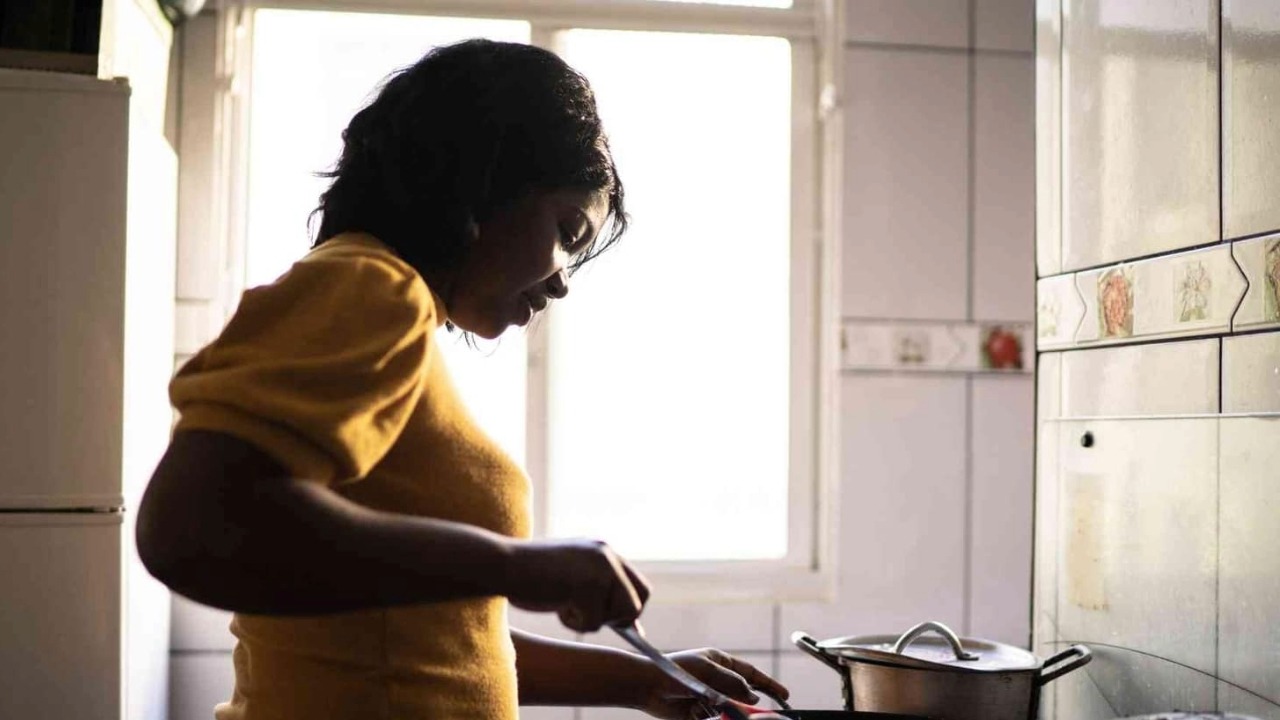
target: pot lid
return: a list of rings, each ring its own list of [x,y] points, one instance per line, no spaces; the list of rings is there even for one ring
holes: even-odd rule
[[[1009,645],[981,639],[959,638],[944,624],[937,622],[924,622],[899,635],[876,635],[830,639],[816,643],[820,649],[834,656],[877,663],[936,670],[956,670],[972,672],[1009,672],[1038,670],[1042,664],[1041,660],[1028,651]]]

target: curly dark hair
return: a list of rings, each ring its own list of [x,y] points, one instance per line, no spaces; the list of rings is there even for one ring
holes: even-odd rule
[[[342,136],[344,147],[334,169],[321,175],[333,179],[311,216],[321,218],[314,246],[346,231],[364,231],[385,242],[422,275],[451,269],[464,254],[471,222],[480,223],[531,192],[578,189],[607,192],[609,228],[572,261],[571,272],[613,245],[627,229],[622,188],[588,81],[552,52],[530,45],[474,39],[429,50],[419,61],[388,76],[373,99],[353,117]]]

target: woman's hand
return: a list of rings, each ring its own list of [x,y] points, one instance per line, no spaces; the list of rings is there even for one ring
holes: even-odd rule
[[[762,699],[752,688],[759,688],[767,694],[785,700],[790,692],[779,682],[747,662],[716,649],[706,648],[672,653],[668,655],[671,660],[709,686],[734,700],[750,705],[758,704]],[[649,687],[641,709],[653,716],[667,720],[693,720],[715,715],[714,711],[710,712],[702,699],[694,696],[689,690],[651,664]]]
[[[611,624],[629,625],[639,616],[650,595],[649,585],[640,574],[603,542],[591,540],[548,540],[512,543],[505,574],[509,587],[506,594],[511,604],[522,609],[537,612],[555,612],[565,626],[578,632],[589,633]]]

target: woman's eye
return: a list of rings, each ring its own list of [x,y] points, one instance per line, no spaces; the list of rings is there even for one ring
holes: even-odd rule
[[[560,231],[560,245],[565,252],[572,253],[573,249],[576,244],[576,238],[574,234],[561,226]]]

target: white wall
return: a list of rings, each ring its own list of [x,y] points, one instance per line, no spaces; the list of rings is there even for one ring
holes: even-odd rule
[[[965,633],[1024,645],[1029,642],[1033,383],[1030,375],[958,371],[915,373],[849,369],[843,375],[839,597],[833,604],[653,606],[645,624],[657,644],[669,648],[717,645],[780,675],[795,693],[796,707],[839,707],[837,675],[790,646],[789,633],[803,629],[816,636],[898,632],[923,619],[938,619]],[[1031,0],[848,0],[846,180],[843,314],[846,320],[943,320],[963,326],[989,321],[1029,322],[1033,314],[1033,76]],[[172,719],[208,719],[212,705],[230,695],[230,643],[225,617],[174,599]],[[535,720],[598,720],[642,717],[631,710],[535,709],[524,714]],[[547,617],[516,620],[532,631],[562,633]]]

